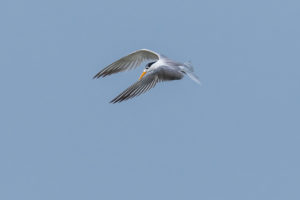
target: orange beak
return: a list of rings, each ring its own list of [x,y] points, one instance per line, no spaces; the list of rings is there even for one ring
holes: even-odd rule
[[[148,72],[144,71],[139,78],[139,80],[143,78],[142,77]]]

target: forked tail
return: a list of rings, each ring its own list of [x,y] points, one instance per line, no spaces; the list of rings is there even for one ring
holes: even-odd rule
[[[184,62],[185,68],[183,70],[192,80],[201,85],[201,83],[198,77],[194,72],[193,66],[192,66],[190,62],[186,62],[185,64]]]

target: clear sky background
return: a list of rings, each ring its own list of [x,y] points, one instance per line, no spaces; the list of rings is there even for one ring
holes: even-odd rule
[[[249,199],[279,199],[300,200],[300,195],[300,51],[300,2],[295,0],[257,0],[245,1],[231,0],[183,1],[179,0],[159,1],[111,1],[95,0],[79,1],[63,0],[41,1],[2,0],[0,4],[0,89],[1,93],[0,116],[0,200],[63,200],[100,199],[107,200],[200,199],[213,200],[228,199],[232,200]],[[189,79],[158,84],[155,88],[143,95],[119,104],[107,103],[136,80],[145,67],[96,80],[91,79],[101,69],[121,57],[140,48],[149,48],[180,62],[191,61],[203,84],[199,86]]]

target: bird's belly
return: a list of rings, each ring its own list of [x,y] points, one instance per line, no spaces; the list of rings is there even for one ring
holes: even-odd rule
[[[174,70],[168,69],[163,69],[160,71],[160,75],[163,80],[179,80],[183,78],[184,74],[182,72]]]

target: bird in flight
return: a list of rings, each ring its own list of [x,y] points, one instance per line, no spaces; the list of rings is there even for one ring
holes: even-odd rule
[[[140,49],[120,59],[109,65],[96,74],[93,78],[97,78],[104,77],[116,73],[133,69],[139,66],[142,62],[149,61],[138,80],[112,100],[111,99],[110,103],[115,103],[124,101],[144,93],[154,87],[158,82],[174,80],[178,80],[182,79],[186,74],[193,80],[200,85],[200,81],[193,71],[193,68],[190,63],[182,63],[174,61],[162,55],[150,50],[146,49]]]

